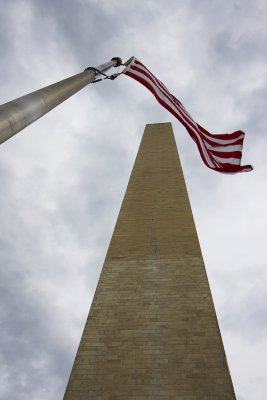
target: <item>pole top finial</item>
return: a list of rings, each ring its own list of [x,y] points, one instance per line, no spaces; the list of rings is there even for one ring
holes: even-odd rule
[[[110,60],[112,61],[116,61],[118,63],[114,66],[116,67],[122,65],[122,59],[119,57],[114,57]]]

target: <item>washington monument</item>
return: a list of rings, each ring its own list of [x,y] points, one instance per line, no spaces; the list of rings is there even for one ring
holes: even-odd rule
[[[173,133],[170,123],[147,125],[142,140],[122,205],[83,334],[67,387],[64,400],[106,399],[149,400],[234,400],[235,396],[200,248]]]

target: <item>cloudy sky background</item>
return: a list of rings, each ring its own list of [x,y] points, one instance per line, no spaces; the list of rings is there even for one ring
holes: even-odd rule
[[[87,66],[96,66],[118,55],[125,60],[134,54],[179,98],[198,122],[211,132],[222,133],[242,129],[246,134],[242,163],[255,165],[253,172],[227,176],[213,172],[204,166],[193,142],[183,127],[157,103],[146,89],[126,76],[87,87],[0,147],[0,398],[6,400],[56,400],[62,398],[125,190],[142,135],[146,123],[172,122],[183,168],[233,381],[238,400],[265,400],[267,396],[267,328],[266,313],[267,273],[266,230],[267,164],[266,160],[267,32],[267,4],[265,0],[248,1],[176,0],[139,1],[97,0],[62,1],[56,0],[0,0],[0,104],[80,72]]]

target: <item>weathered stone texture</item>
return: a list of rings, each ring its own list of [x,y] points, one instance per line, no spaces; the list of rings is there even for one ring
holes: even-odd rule
[[[235,396],[229,372],[199,244],[173,134],[171,123],[147,125],[123,202],[76,358],[64,398],[68,400],[234,400]]]

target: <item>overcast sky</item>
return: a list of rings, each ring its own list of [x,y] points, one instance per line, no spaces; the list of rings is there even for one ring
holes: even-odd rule
[[[211,132],[222,133],[241,129],[246,132],[242,164],[254,164],[253,172],[227,176],[208,169],[201,160],[196,147],[184,128],[156,102],[150,92],[129,77],[121,76],[115,81],[108,81],[88,86],[41,119],[0,146],[0,398],[6,400],[57,400],[62,398],[128,180],[146,123],[172,122],[225,347],[232,378],[238,400],[265,400],[267,396],[267,301],[266,203],[267,189],[266,132],[267,62],[267,0],[154,0],[81,0],[77,1],[65,0],[0,0],[0,104],[80,72],[88,66],[96,66],[118,55],[125,60],[135,54],[187,108],[196,121]]]

